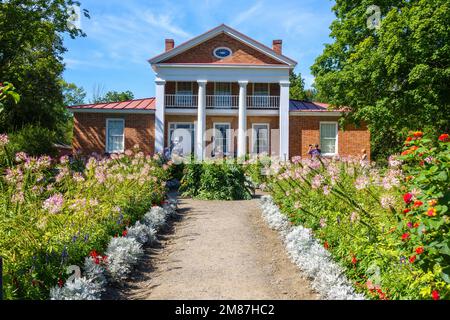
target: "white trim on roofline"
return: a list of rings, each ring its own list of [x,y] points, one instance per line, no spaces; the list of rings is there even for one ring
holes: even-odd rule
[[[147,110],[119,109],[96,109],[92,108],[88,109],[72,109],[68,108],[68,111],[72,113],[96,113],[117,114],[155,114],[155,110]]]
[[[289,58],[282,55],[278,54],[271,49],[243,34],[223,24],[215,28],[182,44],[169,51],[163,53],[155,57],[148,60],[150,64],[154,65],[184,52],[216,36],[222,33],[224,33],[249,46],[255,49],[276,60],[286,64],[293,68],[297,65],[297,62]]]
[[[200,68],[240,68],[271,69],[290,69],[290,67],[286,65],[261,65],[239,64],[221,64],[217,63],[213,64],[208,64],[198,63],[200,64],[192,63],[193,64],[185,63],[169,63],[165,64],[154,64],[159,68],[189,68],[193,67]]]

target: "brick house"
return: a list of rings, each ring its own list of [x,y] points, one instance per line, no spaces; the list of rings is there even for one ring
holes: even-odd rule
[[[339,111],[329,111],[326,104],[289,100],[289,76],[297,63],[282,54],[282,40],[274,40],[272,49],[225,25],[221,25],[178,46],[170,39],[165,40],[165,52],[148,61],[156,74],[156,97],[115,103],[93,104],[67,107],[74,115],[74,127],[73,150],[85,153],[111,153],[122,152],[138,143],[145,153],[162,152],[180,145],[184,154],[195,154],[198,160],[222,155],[231,156],[242,156],[246,154],[269,154],[283,158],[307,155],[309,144],[320,144],[323,155],[360,156],[363,148],[370,156],[370,135],[366,127],[358,128],[351,126],[339,130],[338,120],[343,114]]]

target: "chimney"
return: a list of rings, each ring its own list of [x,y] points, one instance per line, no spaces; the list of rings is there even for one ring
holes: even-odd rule
[[[273,40],[273,49],[276,53],[281,55],[282,53],[282,40]]]
[[[165,39],[165,50],[166,52],[173,49],[175,45],[175,43],[173,39]]]

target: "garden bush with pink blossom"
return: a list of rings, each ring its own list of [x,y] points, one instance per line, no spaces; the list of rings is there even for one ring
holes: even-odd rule
[[[375,164],[352,159],[326,159],[314,160],[297,158],[286,164],[273,164],[270,169],[272,174],[268,186],[275,202],[294,225],[300,225],[312,230],[315,236],[345,270],[346,275],[357,291],[372,299],[450,299],[450,246],[448,209],[450,198],[450,183],[449,179],[450,147],[449,136],[444,134],[439,137],[425,137],[422,132],[411,133],[405,144],[405,150],[402,154],[389,158],[389,168],[379,168]]]
[[[31,157],[24,153],[10,154],[8,150],[8,137],[0,134],[0,156],[7,158],[6,165],[0,168],[0,254],[4,262],[3,283],[5,299],[48,299],[50,289],[58,285],[62,287],[67,278],[66,268],[71,265],[83,265],[86,257],[93,252],[104,253],[111,237],[123,235],[131,225],[143,218],[152,206],[163,203],[166,193],[165,183],[168,178],[168,167],[159,156],[146,156],[136,148],[121,155],[113,155],[109,158],[92,157],[87,160],[63,158],[56,160],[46,156]]]

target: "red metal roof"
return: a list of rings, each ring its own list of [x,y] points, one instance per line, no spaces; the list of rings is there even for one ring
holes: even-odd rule
[[[68,108],[73,110],[82,109],[92,109],[115,110],[156,110],[156,100],[153,96],[152,98],[139,99],[120,102],[103,103],[93,104],[89,104],[74,106],[68,106]]]
[[[85,110],[89,109],[94,110],[156,110],[156,98],[152,97],[153,98],[138,99],[121,102],[100,103],[96,104],[89,104],[74,106],[69,106],[66,108],[73,110]],[[290,112],[301,111],[326,112],[337,111],[346,111],[346,109],[344,108],[336,110],[330,110],[328,104],[324,103],[303,101],[299,100],[290,99]]]

